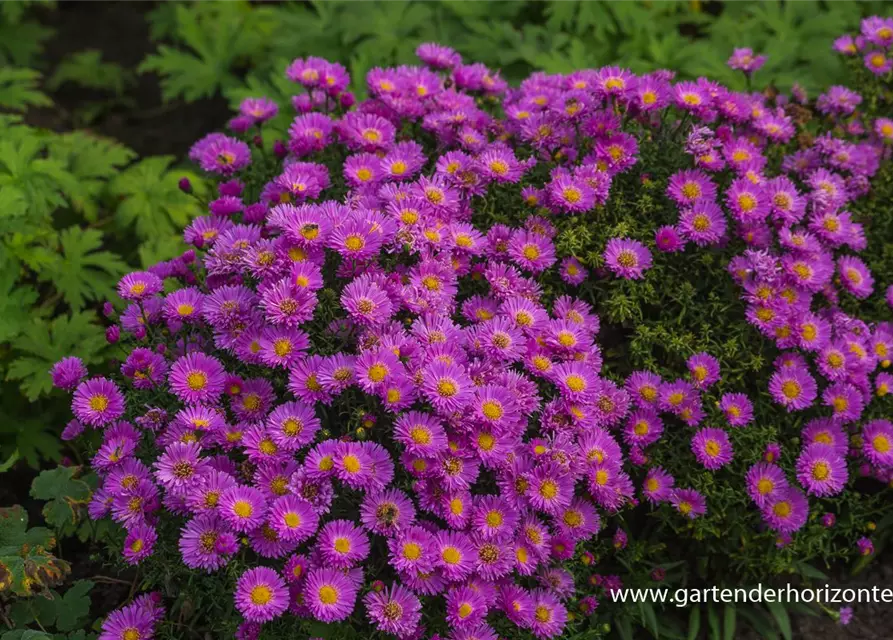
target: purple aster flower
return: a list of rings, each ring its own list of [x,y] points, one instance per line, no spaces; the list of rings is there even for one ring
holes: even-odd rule
[[[216,358],[200,353],[191,353],[177,359],[170,368],[168,378],[172,391],[185,402],[192,403],[214,403],[219,397],[223,390],[224,376],[224,368]]]
[[[516,264],[522,268],[537,274],[549,268],[556,260],[554,247],[549,239],[525,230],[518,230],[513,233],[508,246],[508,254]]]
[[[736,48],[727,63],[730,68],[743,71],[745,74],[749,75],[761,68],[767,59],[765,55],[754,55],[753,49],[747,48]]]
[[[117,286],[117,292],[121,298],[127,300],[139,301],[153,296],[161,291],[162,287],[162,280],[155,274],[148,272],[134,272],[124,276],[119,282]]]
[[[861,556],[867,556],[873,554],[875,550],[873,543],[868,537],[862,537],[857,541],[856,546],[858,551]]]
[[[802,452],[797,462],[797,478],[806,489],[808,494],[823,497],[835,495],[841,492],[848,479],[846,464],[844,460],[832,446],[818,443],[807,446]]]
[[[240,103],[239,110],[242,115],[250,118],[253,124],[259,124],[268,121],[277,115],[279,110],[278,106],[273,100],[263,98],[246,98]]]
[[[643,482],[642,492],[645,497],[649,502],[655,504],[669,500],[674,489],[675,479],[661,467],[654,467],[649,470]]]
[[[710,203],[715,201],[717,193],[715,185],[705,173],[697,170],[683,170],[670,177],[666,194],[680,206],[689,207],[701,202]]]
[[[535,589],[530,592],[530,596],[533,601],[531,622],[530,627],[532,632],[537,638],[544,639],[561,636],[568,618],[567,610],[555,595],[545,589]]]
[[[102,623],[99,640],[125,640],[147,638],[153,637],[154,620],[151,611],[138,607],[128,606],[112,612]]]
[[[624,441],[630,445],[642,447],[646,447],[659,440],[664,430],[664,426],[657,412],[649,407],[634,410],[630,415],[622,432]]]
[[[866,54],[863,59],[865,68],[878,76],[885,76],[893,67],[893,58],[886,56],[882,51],[873,51]]]
[[[791,534],[800,529],[808,520],[809,508],[807,498],[798,490],[792,487],[788,487],[778,492],[774,498],[767,500],[761,508],[763,518],[770,528],[784,534]]]
[[[720,402],[720,409],[723,411],[730,426],[737,427],[741,427],[750,423],[753,418],[753,406],[750,400],[745,394],[737,393],[729,393],[723,395]]]
[[[201,446],[194,442],[174,442],[166,447],[155,463],[155,476],[159,483],[168,488],[177,489],[182,489],[194,483],[197,478],[207,469],[207,462],[200,459]]]
[[[844,288],[857,298],[862,299],[866,298],[873,292],[874,280],[869,269],[861,259],[851,256],[841,256],[837,261],[837,268],[841,283]]]
[[[870,421],[863,426],[862,433],[862,451],[871,464],[883,469],[893,468],[893,424],[886,420],[879,419]]]
[[[775,402],[786,407],[788,411],[801,410],[811,405],[817,396],[817,388],[814,378],[804,369],[797,367],[792,367],[774,372],[770,380],[769,389]]]
[[[460,630],[473,628],[483,622],[488,610],[488,603],[482,594],[467,586],[460,586],[449,589],[446,596],[446,619],[453,627]]]
[[[237,580],[234,596],[236,609],[248,620],[255,622],[267,622],[283,614],[288,606],[289,595],[285,583],[276,571],[266,567],[258,567],[246,570]]]
[[[670,502],[681,514],[688,518],[693,519],[705,514],[707,510],[705,497],[694,489],[674,489],[670,496]]]
[[[236,139],[220,134],[212,134],[194,145],[190,151],[190,158],[197,162],[204,171],[229,176],[246,167],[251,161],[251,151],[247,144]]]
[[[706,388],[721,380],[719,361],[705,352],[701,352],[690,357],[687,361],[687,365],[690,374],[696,387],[700,389]]]
[[[237,541],[230,528],[216,513],[210,512],[196,517],[187,523],[180,535],[179,547],[184,564],[191,568],[201,568],[209,573],[226,565],[230,556],[238,550]]]
[[[311,537],[317,530],[319,523],[319,517],[307,502],[292,495],[286,495],[278,498],[272,503],[268,517],[268,521],[273,529],[285,542],[299,543]]]
[[[302,590],[304,602],[309,608],[315,618],[324,622],[332,622],[346,619],[353,611],[359,586],[341,571],[328,568],[316,568],[308,572]]]
[[[81,423],[95,427],[101,427],[109,424],[123,415],[125,407],[124,397],[116,385],[106,378],[99,377],[89,379],[79,384],[74,392],[72,402],[72,410],[75,416]]]
[[[423,63],[435,69],[450,69],[461,64],[461,57],[457,52],[450,48],[436,43],[423,43],[416,48],[415,53]]]
[[[710,428],[705,428],[698,431],[692,439],[691,446],[693,452],[700,463],[709,470],[716,470],[730,462],[733,456],[732,446],[727,434],[722,429]]]
[[[401,490],[391,488],[380,492],[367,494],[360,506],[360,520],[367,529],[381,535],[390,536],[412,525],[415,520],[415,508],[411,500]]]
[[[225,490],[220,495],[218,511],[225,521],[235,530],[239,532],[247,532],[259,526],[263,523],[267,510],[267,499],[262,492],[254,488],[236,485]]]
[[[751,466],[746,475],[746,481],[748,494],[757,506],[761,508],[780,495],[780,492],[787,488],[789,484],[783,472],[778,466],[764,462]]]
[[[651,267],[652,263],[651,253],[642,243],[626,238],[613,238],[607,243],[603,256],[607,268],[618,276],[627,279],[639,279],[643,277],[643,272]]]
[[[74,389],[88,373],[83,361],[79,357],[69,356],[60,360],[54,364],[50,372],[54,387],[70,391]]]
[[[409,411],[400,416],[394,425],[394,439],[404,445],[409,453],[426,458],[434,458],[445,451],[447,446],[447,439],[443,428],[439,421],[429,414],[413,411]]]
[[[129,354],[121,368],[122,375],[132,379],[134,388],[141,389],[151,389],[155,387],[160,387],[166,375],[168,368],[166,360],[161,354],[146,348],[136,348]]]
[[[560,275],[563,281],[571,285],[578,285],[585,281],[588,275],[587,271],[576,257],[570,256],[563,259],[560,266]]]
[[[137,564],[147,557],[152,554],[157,537],[154,527],[142,522],[141,522],[130,528],[124,542],[123,555],[126,561],[130,564]]]
[[[377,629],[386,633],[394,634],[400,638],[409,637],[417,630],[421,617],[422,606],[417,596],[411,591],[396,582],[390,587],[378,592],[370,592],[363,598],[368,618],[375,624]]]
[[[678,227],[681,237],[702,247],[718,243],[726,234],[726,219],[720,207],[712,202],[703,201],[696,203],[681,212]]]
[[[370,547],[367,534],[347,520],[334,520],[326,524],[320,531],[317,537],[317,547],[328,566],[344,569],[352,566],[360,562],[367,557]]]
[[[596,200],[596,193],[585,181],[566,175],[559,175],[551,180],[546,186],[547,195],[550,204],[561,212],[574,214],[588,211],[594,207]]]

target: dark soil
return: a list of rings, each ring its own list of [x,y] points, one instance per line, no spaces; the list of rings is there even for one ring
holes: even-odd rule
[[[55,107],[30,111],[26,119],[30,124],[60,131],[83,128],[82,117],[85,107],[103,106],[86,128],[98,134],[117,139],[142,155],[169,154],[181,158],[196,139],[209,132],[220,129],[231,115],[222,96],[190,103],[179,101],[162,103],[158,78],[152,75],[134,74],[134,82],[123,97],[115,98],[102,92],[66,85],[52,94]],[[42,14],[42,22],[56,30],[55,36],[46,43],[42,69],[48,77],[57,65],[71,54],[88,49],[100,49],[103,61],[117,63],[133,71],[146,55],[156,49],[150,40],[146,14],[158,5],[153,2],[59,2],[55,9]],[[793,619],[794,637],[813,640],[887,640],[893,638],[891,619],[893,604],[856,604],[854,620],[846,627],[837,625],[825,615],[818,617],[798,616]],[[95,613],[100,616],[124,601],[131,592],[132,575],[114,575],[102,562],[101,555],[75,540],[66,540],[65,559],[72,563],[73,579],[92,578],[97,581],[93,601]],[[832,586],[861,587],[893,587],[893,562],[888,553],[857,577],[849,577],[841,570],[831,582]],[[22,503],[34,521],[39,520],[39,503],[27,497],[33,472],[21,470],[5,474],[0,493],[0,504]],[[740,631],[737,636],[743,640],[756,639],[755,635]],[[721,3],[709,2],[709,10],[718,11]]]

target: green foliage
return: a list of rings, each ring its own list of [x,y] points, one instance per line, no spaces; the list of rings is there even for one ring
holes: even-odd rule
[[[81,515],[82,510],[92,493],[90,486],[83,480],[76,477],[80,470],[78,467],[72,467],[60,466],[55,469],[42,471],[32,483],[31,496],[39,500],[46,501],[43,507],[43,515],[47,523],[57,529],[61,529],[68,525],[76,524]]]
[[[178,188],[178,180],[183,177],[188,177],[193,185],[201,191],[202,179],[195,173],[171,170],[175,158],[168,156],[159,156],[144,159],[118,174],[109,184],[110,193],[120,201],[116,210],[117,223],[123,228],[133,227],[137,236],[143,240],[173,235],[187,225],[191,218],[202,213],[195,198],[185,194]]]
[[[47,82],[47,88],[52,91],[56,91],[66,83],[72,83],[79,86],[92,89],[108,91],[116,95],[122,94],[134,81],[128,70],[116,63],[102,61],[102,51],[91,49],[74,54],[60,63]]]
[[[50,99],[38,89],[38,83],[41,77],[39,72],[26,68],[0,67],[0,107],[16,111],[24,111],[31,107],[51,105]]]
[[[165,98],[192,101],[221,92],[235,100],[244,96],[246,87],[282,77],[283,62],[310,54],[342,63],[353,74],[353,90],[362,98],[365,94],[365,73],[372,67],[417,63],[413,53],[419,43],[433,40],[451,45],[467,58],[497,68],[510,80],[520,80],[536,68],[555,73],[616,63],[640,73],[658,68],[674,69],[682,80],[705,75],[738,89],[744,89],[744,77],[724,65],[734,46],[750,46],[770,57],[759,78],[787,90],[796,82],[811,92],[843,80],[844,68],[829,47],[815,48],[814,42],[829,43],[844,30],[854,28],[863,15],[890,13],[890,5],[882,2],[856,3],[797,2],[727,3],[707,7],[698,2],[608,2],[604,1],[500,2],[339,2],[285,3],[281,5],[215,4],[201,3],[164,5],[150,14],[153,38],[164,43],[141,64],[141,70],[161,75]]]
[[[56,544],[55,538],[51,530],[41,527],[28,528],[28,516],[24,509],[18,506],[0,509],[0,594],[7,592],[22,596],[26,596],[46,591],[60,582],[70,571],[68,564],[52,555],[52,551]]]
[[[34,12],[30,11],[31,7],[40,5],[52,7],[52,2],[38,2],[34,0],[22,0],[15,2],[6,2],[0,3],[0,68],[4,65],[30,66],[43,48],[43,42],[52,35],[52,30],[40,24],[35,18]]]
[[[235,70],[241,66],[255,64],[266,51],[269,39],[276,26],[274,11],[270,7],[249,5],[247,2],[197,3],[190,6],[178,5],[173,8],[174,15],[170,27],[161,31],[184,49],[160,44],[157,53],[148,56],[139,67],[140,72],[154,72],[162,76],[162,92],[166,100],[181,97],[188,101],[212,96],[222,88],[230,86],[236,81]],[[170,21],[170,16],[164,13],[163,18]]]
[[[102,301],[110,297],[118,279],[132,266],[148,258],[172,257],[172,237],[200,211],[195,200],[177,190],[178,174],[170,157],[147,158],[133,165],[134,152],[114,141],[84,132],[58,134],[23,125],[13,118],[0,118],[0,346],[0,461],[15,456],[36,467],[42,457],[57,459],[62,451],[56,433],[69,406],[62,394],[53,396],[58,402],[47,402],[52,391],[49,370],[57,360],[76,351],[89,365],[102,361],[106,345],[97,312]],[[41,420],[27,405],[34,401],[41,401]],[[188,172],[200,194],[203,188],[200,178]]]

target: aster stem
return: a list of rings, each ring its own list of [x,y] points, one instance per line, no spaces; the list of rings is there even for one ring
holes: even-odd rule
[[[90,580],[101,583],[116,584],[131,586],[131,582],[119,579],[101,575],[97,575],[90,578]]]

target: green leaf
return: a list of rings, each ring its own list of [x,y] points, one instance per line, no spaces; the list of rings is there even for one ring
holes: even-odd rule
[[[215,95],[218,91],[238,84],[238,79],[234,72],[238,61],[259,59],[268,50],[270,37],[279,26],[275,13],[270,7],[255,7],[246,2],[229,2],[225,3],[202,3],[175,6],[176,26],[172,35],[176,41],[186,46],[186,50],[160,44],[156,53],[149,55],[138,67],[140,73],[154,72],[161,76],[162,91],[165,101],[180,97],[189,102]]]
[[[35,225],[47,220],[50,213],[57,208],[66,206],[66,200],[63,193],[78,190],[77,180],[58,159],[44,157],[48,139],[46,135],[24,126],[14,126],[4,130],[0,140],[0,193],[10,188],[16,190],[15,200],[20,201],[23,197],[29,216],[29,222]],[[0,224],[4,224],[6,212],[0,210]]]
[[[20,1],[16,2],[0,2],[0,66],[6,63],[15,66],[31,66],[35,59],[43,47],[42,42],[53,34],[53,30],[34,21],[25,19],[29,5],[35,3],[30,1]]]
[[[23,112],[34,106],[49,106],[53,103],[47,96],[38,89],[41,74],[34,70],[25,68],[5,67],[0,66],[0,107],[15,111]]]
[[[52,640],[52,636],[40,631],[24,629],[26,630],[17,630],[9,631],[0,636],[0,640]]]
[[[39,272],[38,276],[41,281],[51,282],[68,305],[75,311],[80,311],[88,301],[97,301],[108,297],[113,293],[116,282],[127,270],[127,266],[120,257],[113,253],[100,250],[103,244],[101,231],[74,226],[62,231],[59,235],[61,250],[56,259]]]
[[[710,630],[710,634],[711,640],[720,640],[720,630],[718,613],[713,605],[708,605],[707,609],[708,617],[708,623]]]
[[[827,581],[829,579],[827,575],[807,562],[797,562],[797,568],[804,577],[811,578],[823,581]]]
[[[632,630],[632,626],[629,618],[625,616],[621,616],[614,620],[614,624],[622,640],[633,640],[634,636]]]
[[[125,68],[115,62],[102,62],[102,51],[94,49],[89,49],[69,55],[61,62],[47,82],[47,88],[51,91],[56,91],[66,83],[71,83],[81,87],[97,90],[106,90],[116,94],[121,94],[134,81]]]
[[[688,640],[696,640],[700,631],[701,621],[701,610],[699,606],[695,606],[692,610],[689,616],[688,629]]]
[[[97,220],[100,203],[100,197],[108,184],[108,179],[116,175],[120,169],[136,157],[135,152],[111,139],[100,137],[80,131],[56,136],[48,150],[50,157],[59,160],[75,178],[75,186],[70,186],[65,195],[76,210],[83,213],[88,220],[93,221]]]
[[[56,600],[56,627],[59,631],[68,632],[82,626],[82,621],[89,613],[91,602],[89,594],[94,585],[93,581],[81,580],[76,582],[65,592],[64,596]]]
[[[33,287],[16,282],[16,272],[11,270],[11,265],[0,265],[0,268],[4,267],[0,273],[0,343],[10,342],[24,331],[32,319],[31,308],[38,298],[38,294]]]
[[[792,630],[789,616],[783,604],[775,602],[765,603],[785,640],[791,640],[792,636]]]
[[[29,7],[56,7],[56,0],[4,0],[0,5],[0,15],[2,15],[4,20],[10,24],[18,24]]]
[[[7,547],[17,547],[24,543],[28,520],[28,516],[24,508],[18,505],[11,506],[13,507],[0,508],[0,549]]]
[[[53,388],[49,372],[53,364],[63,357],[76,353],[88,364],[101,361],[101,354],[106,345],[103,329],[92,322],[96,316],[88,313],[75,313],[69,316],[59,316],[49,321],[34,319],[13,343],[13,351],[21,355],[10,364],[6,376],[7,380],[20,380],[22,392],[32,401],[41,395],[48,393]]]
[[[173,235],[187,225],[191,218],[201,213],[195,198],[184,193],[177,187],[180,177],[188,177],[193,184],[193,188],[200,194],[203,189],[203,180],[192,172],[172,170],[173,156],[158,156],[144,159],[123,171],[109,185],[110,192],[120,200],[116,213],[120,226],[125,227],[135,226],[136,234],[145,239]]]
[[[86,504],[92,493],[88,483],[74,477],[81,468],[60,466],[55,469],[42,471],[32,483],[30,494],[34,498],[47,501],[43,508],[43,514],[48,524],[57,528],[76,521],[79,511],[78,507]]]
[[[734,640],[736,628],[736,609],[734,605],[728,604],[724,608],[723,625],[723,640]]]

